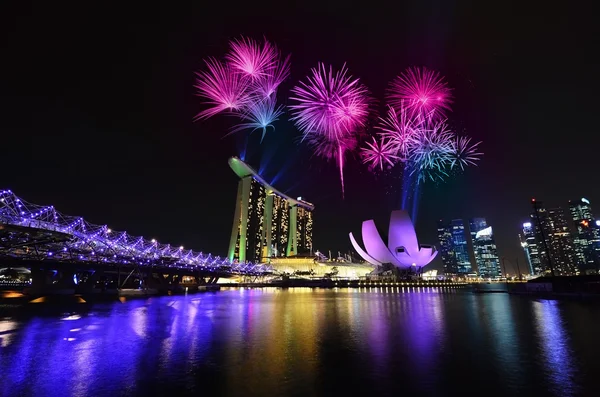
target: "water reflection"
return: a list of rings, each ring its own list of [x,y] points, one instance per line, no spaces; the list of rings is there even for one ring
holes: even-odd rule
[[[196,395],[210,392],[219,396],[288,395],[456,395],[470,388],[488,395],[567,395],[580,393],[593,384],[598,354],[583,354],[572,348],[573,334],[578,334],[577,344],[593,350],[600,327],[600,307],[571,302],[540,302],[498,294],[482,296],[424,288],[411,290],[393,287],[331,290],[307,289],[244,289],[194,295],[134,300],[94,306],[91,310],[46,316],[24,315],[0,319],[0,395],[64,395],[83,396],[106,395]],[[565,317],[580,327],[585,324],[586,332],[574,330]]]
[[[534,316],[536,320],[536,332],[542,347],[542,361],[548,375],[548,380],[553,383],[556,387],[562,389],[561,396],[576,395],[578,388],[574,381],[576,367],[573,357],[573,352],[570,346],[570,339],[565,330],[565,326],[561,316],[557,301],[541,301],[532,303]]]

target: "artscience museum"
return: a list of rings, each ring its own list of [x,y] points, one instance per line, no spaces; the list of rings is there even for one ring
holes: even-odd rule
[[[421,273],[424,267],[436,257],[437,253],[435,246],[431,245],[419,244],[413,223],[407,212],[403,210],[396,210],[391,212],[387,238],[387,244],[375,225],[374,220],[367,220],[362,223],[362,241],[364,248],[358,243],[352,232],[349,235],[352,245],[357,252],[364,260],[377,267],[385,267],[392,265],[400,270]]]

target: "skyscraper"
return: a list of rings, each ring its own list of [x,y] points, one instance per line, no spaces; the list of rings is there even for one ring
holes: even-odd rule
[[[532,204],[534,211],[532,215],[532,222],[534,225],[536,237],[536,241],[540,254],[541,267],[544,273],[558,275],[573,275],[578,274],[578,268],[576,262],[572,236],[568,226],[568,223],[561,208],[546,209],[542,202],[532,199]]]
[[[267,183],[254,169],[236,157],[231,157],[229,161],[230,168],[240,177],[237,194],[233,225],[228,254],[229,260],[250,261],[261,262],[272,256],[290,256],[312,251],[312,212],[314,206],[300,198],[294,199],[278,191]]]
[[[599,257],[597,255],[600,248],[600,236],[599,229],[592,214],[591,203],[586,198],[580,198],[582,199],[569,201],[569,208],[575,231],[573,238],[576,262],[581,272],[587,273],[591,272],[595,273],[598,268]]]
[[[440,244],[440,248],[443,264],[444,262],[444,271],[446,275],[452,275],[465,276],[472,273],[472,266],[469,258],[469,254],[463,219],[456,219],[449,222],[445,222],[441,219],[438,223],[438,237]]]
[[[533,275],[537,275],[543,273],[538,246],[534,229],[532,222],[524,222],[523,225],[522,234],[519,235],[521,244],[524,250],[528,265],[530,274]]]
[[[474,218],[470,220],[470,232],[473,245],[474,255],[476,260],[479,276],[483,278],[488,278],[497,279],[502,277],[502,273],[496,245],[493,234],[492,226],[488,226],[485,218]]]

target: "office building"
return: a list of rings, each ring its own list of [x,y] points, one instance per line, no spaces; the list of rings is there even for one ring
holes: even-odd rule
[[[569,209],[573,223],[574,231],[573,237],[574,253],[579,270],[583,273],[596,273],[598,269],[599,259],[598,255],[600,248],[600,230],[592,214],[591,205],[590,201],[585,198],[580,198],[582,199],[569,201]]]
[[[530,275],[538,275],[543,273],[540,257],[540,253],[538,247],[534,227],[532,222],[525,222],[523,225],[522,232],[519,236],[521,244],[524,250],[525,255],[528,265]]]
[[[261,262],[267,261],[270,257],[292,256],[312,252],[312,213],[314,206],[300,198],[294,199],[280,192],[271,186],[253,169],[237,157],[231,157],[229,161],[229,165],[239,178],[234,218],[228,253],[229,260]]]
[[[477,270],[480,277],[492,279],[498,279],[502,277],[502,273],[501,269],[492,227],[488,226],[485,218],[474,218],[470,220],[470,233],[472,241],[475,260],[477,265]]]
[[[471,262],[469,256],[468,244],[463,220],[456,219],[449,222],[441,220],[438,223],[438,237],[440,244],[440,250],[442,259],[444,266],[444,275],[466,276],[473,273]]]
[[[532,200],[533,212],[531,219],[533,224],[536,236],[536,242],[540,255],[541,268],[543,274],[564,275],[574,275],[579,273],[576,261],[573,239],[564,212],[561,208],[546,209],[541,201]]]

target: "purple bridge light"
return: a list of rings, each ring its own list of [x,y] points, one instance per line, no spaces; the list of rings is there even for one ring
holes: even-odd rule
[[[90,264],[123,265],[172,268],[235,274],[256,275],[267,273],[272,270],[270,266],[246,262],[242,263],[231,262],[227,259],[186,249],[182,246],[174,247],[169,244],[162,244],[153,239],[148,240],[142,237],[130,235],[126,232],[112,230],[106,225],[96,225],[86,222],[83,218],[65,215],[55,210],[54,206],[42,206],[26,202],[9,190],[0,190],[0,239],[4,244],[0,251],[0,258],[20,260],[41,260]]]
[[[415,266],[416,270],[421,269],[432,261],[436,257],[437,253],[435,246],[429,245],[419,245],[414,226],[408,213],[403,210],[396,210],[391,213],[390,218],[388,238],[388,244],[386,245],[379,233],[373,220],[367,220],[362,223],[362,237],[365,248],[364,250],[358,243],[352,233],[349,234],[350,239],[353,246],[360,256],[366,261],[375,266],[380,266],[384,264],[392,264],[401,269],[408,269]]]

